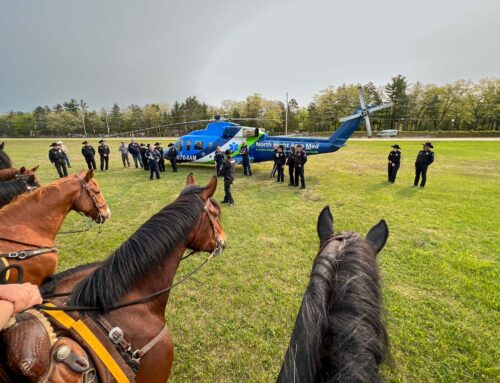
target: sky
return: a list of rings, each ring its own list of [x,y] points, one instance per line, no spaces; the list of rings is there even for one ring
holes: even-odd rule
[[[0,0],[0,113],[15,110],[29,111],[40,105],[52,106],[73,98],[85,100],[91,109],[109,108],[116,102],[121,106],[157,102],[170,103],[194,95],[208,104],[217,106],[225,99],[242,100],[250,94],[259,93],[267,98],[284,100],[286,91],[302,105],[307,105],[320,90],[345,83],[364,83],[371,81],[381,87],[397,74],[405,75],[410,83],[418,81],[441,85],[461,79],[477,80],[500,75],[500,0],[356,0],[162,0]]]

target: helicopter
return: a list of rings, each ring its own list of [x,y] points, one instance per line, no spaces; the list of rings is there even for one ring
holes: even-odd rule
[[[360,105],[352,115],[339,119],[342,123],[338,129],[327,139],[307,137],[271,136],[262,129],[243,126],[231,121],[227,121],[217,118],[208,124],[205,129],[193,131],[179,138],[174,144],[178,154],[177,162],[214,163],[215,148],[221,147],[222,152],[229,150],[234,160],[238,163],[242,163],[242,157],[239,153],[241,144],[245,141],[249,149],[250,160],[255,163],[274,160],[274,146],[283,145],[285,153],[289,152],[292,145],[302,145],[308,155],[324,154],[334,152],[343,147],[349,138],[359,126],[363,118],[365,120],[368,136],[372,135],[369,115],[375,112],[392,106],[392,102],[377,106],[366,106],[362,89],[358,87]]]
[[[240,153],[241,144],[245,141],[249,149],[250,161],[255,163],[274,160],[274,148],[283,144],[285,154],[289,152],[292,145],[302,145],[308,155],[332,153],[342,148],[350,137],[358,128],[364,118],[369,138],[372,134],[369,115],[377,111],[391,107],[393,103],[388,103],[377,106],[373,105],[366,106],[362,87],[358,87],[360,106],[349,116],[340,119],[341,125],[329,138],[274,136],[268,135],[264,129],[244,126],[232,121],[241,120],[254,120],[244,118],[240,119],[226,120],[218,116],[213,120],[203,120],[177,123],[159,127],[176,127],[196,123],[209,122],[205,129],[192,131],[178,138],[174,145],[177,151],[177,163],[197,163],[214,164],[215,148],[220,147],[223,152],[229,150],[234,160],[238,163],[243,162]],[[168,148],[163,154],[167,154]]]

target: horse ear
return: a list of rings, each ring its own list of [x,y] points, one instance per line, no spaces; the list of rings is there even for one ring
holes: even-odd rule
[[[192,172],[188,174],[186,181],[186,186],[194,185],[195,183],[195,179],[193,174]]]
[[[329,206],[325,206],[318,217],[317,228],[318,235],[320,239],[320,243],[323,243],[334,234],[333,221],[333,217],[330,210]]]
[[[24,174],[26,170],[26,166],[25,168],[24,166],[20,168],[19,171],[20,174]]]
[[[217,178],[216,176],[212,176],[212,177],[208,184],[207,185],[200,194],[201,199],[205,201],[206,201],[213,196],[216,190],[217,184]]]
[[[85,175],[84,181],[85,180],[87,182],[91,180],[94,176],[94,173],[93,169],[89,170]]]
[[[3,150],[5,142],[2,142],[0,145],[0,150]]]
[[[36,172],[40,165],[38,165],[33,168],[31,170],[33,173]]]
[[[382,219],[379,223],[372,227],[367,234],[366,239],[369,241],[376,251],[377,255],[386,243],[389,234],[389,230],[386,221]]]

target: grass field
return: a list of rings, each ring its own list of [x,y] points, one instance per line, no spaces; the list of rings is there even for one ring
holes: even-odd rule
[[[171,382],[273,382],[278,374],[318,246],[316,219],[322,207],[331,205],[337,230],[353,230],[364,233],[383,217],[387,220],[390,230],[389,242],[379,256],[387,323],[391,346],[391,361],[383,367],[386,382],[500,382],[500,266],[500,142],[439,142],[435,144],[436,162],[429,168],[427,188],[421,190],[412,188],[414,159],[421,142],[404,142],[402,166],[395,185],[386,183],[386,159],[392,141],[350,142],[347,147],[334,154],[309,158],[306,168],[307,190],[292,189],[269,178],[271,163],[253,165],[254,177],[242,178],[240,167],[233,189],[236,206],[223,208],[222,222],[229,239],[226,253],[211,262],[192,279],[172,292],[166,314],[174,338],[176,352]],[[104,225],[102,234],[95,240],[96,229],[83,234],[58,236],[58,243],[61,247],[60,270],[104,258],[154,213],[175,199],[184,184],[187,174],[193,170],[199,184],[205,184],[212,174],[212,167],[181,166],[177,174],[165,173],[160,181],[149,182],[146,171],[122,168],[117,150],[118,141],[109,141],[113,153],[110,172],[96,176],[113,213],[112,220]],[[38,173],[43,184],[57,178],[47,159],[50,140],[6,140],[6,150],[17,165],[42,165]],[[68,141],[75,172],[85,164],[80,153],[80,140]],[[81,216],[71,212],[63,229],[74,229],[87,224]],[[181,264],[178,276],[186,274],[202,261],[202,255]],[[222,200],[224,190],[220,185],[215,198]]]

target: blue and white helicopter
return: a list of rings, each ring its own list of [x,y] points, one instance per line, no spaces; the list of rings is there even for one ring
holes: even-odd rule
[[[378,106],[366,106],[362,90],[359,86],[359,93],[360,107],[350,116],[340,119],[343,124],[327,139],[304,137],[270,136],[262,129],[251,127],[246,127],[230,121],[223,121],[218,119],[208,124],[205,129],[193,131],[181,137],[176,141],[175,146],[178,153],[178,162],[202,163],[214,163],[214,156],[216,148],[220,146],[222,151],[230,150],[234,159],[238,164],[243,160],[239,152],[242,144],[245,140],[249,148],[250,161],[257,162],[274,160],[274,145],[283,145],[287,154],[291,146],[301,144],[305,149],[308,155],[324,154],[334,152],[340,149],[359,126],[363,117],[365,121],[368,135],[371,136],[370,114],[392,106],[391,102]]]

